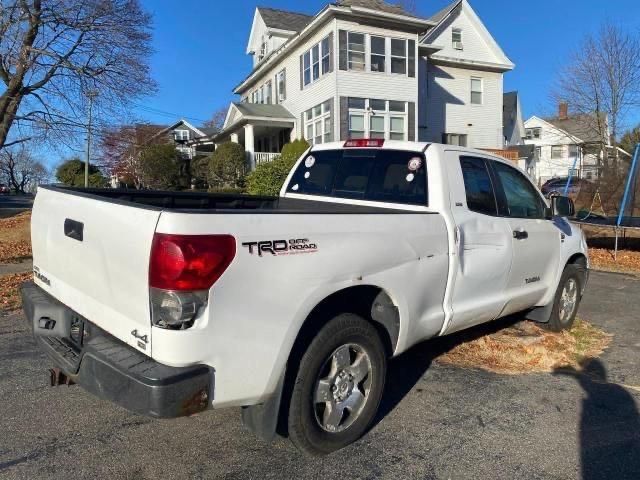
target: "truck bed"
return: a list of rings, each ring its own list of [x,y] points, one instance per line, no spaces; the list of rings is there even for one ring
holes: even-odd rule
[[[332,214],[401,213],[407,214],[407,210],[399,210],[381,207],[364,206],[330,202],[265,196],[257,196],[237,194],[215,194],[203,192],[188,192],[112,189],[86,188],[58,186],[40,186],[39,188],[118,204],[143,207],[147,209],[189,213],[256,213],[256,209],[265,214]]]

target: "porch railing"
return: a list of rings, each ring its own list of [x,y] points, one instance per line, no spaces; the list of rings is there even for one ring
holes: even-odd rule
[[[279,156],[279,153],[257,152],[255,152],[254,155],[256,165],[260,165],[262,163],[271,162],[275,157]]]

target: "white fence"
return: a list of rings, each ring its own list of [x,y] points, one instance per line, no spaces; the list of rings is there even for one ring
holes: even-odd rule
[[[270,162],[276,157],[280,155],[279,153],[256,152],[255,152],[254,155],[256,165],[260,165],[261,163]]]

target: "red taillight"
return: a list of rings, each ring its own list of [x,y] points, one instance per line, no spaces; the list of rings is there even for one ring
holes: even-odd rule
[[[352,140],[347,140],[344,145],[344,148],[356,148],[377,147],[383,147],[385,139],[354,139]]]
[[[236,242],[234,237],[229,235],[176,235],[155,233],[152,244],[149,271],[149,285],[155,288],[178,291],[208,290],[220,277],[231,263],[236,254]]]

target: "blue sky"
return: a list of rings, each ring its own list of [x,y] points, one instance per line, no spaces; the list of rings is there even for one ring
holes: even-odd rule
[[[228,104],[234,97],[231,90],[251,69],[251,60],[245,51],[257,0],[238,0],[223,2],[216,0],[143,0],[144,6],[154,14],[154,47],[156,52],[152,60],[152,71],[159,85],[158,94],[139,103],[146,106],[135,113],[142,119],[158,123],[170,123],[181,116],[197,124],[209,118],[214,111]],[[549,92],[556,74],[585,33],[596,31],[602,19],[610,19],[640,34],[640,2],[636,0],[538,0],[510,2],[499,0],[469,0],[472,6],[516,66],[515,70],[505,75],[505,91],[520,90],[525,117],[535,114],[547,114],[555,109],[550,103]],[[314,14],[326,4],[327,0],[296,1],[292,0],[258,0],[261,5]],[[429,16],[448,4],[448,0],[417,0],[418,14]]]

